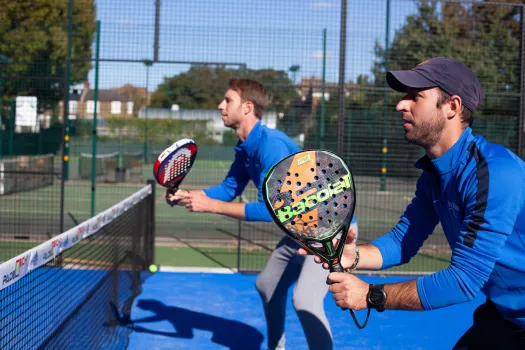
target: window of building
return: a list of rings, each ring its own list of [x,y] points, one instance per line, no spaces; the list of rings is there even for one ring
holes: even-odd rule
[[[78,109],[78,102],[76,101],[69,101],[69,114],[77,114]]]
[[[114,114],[120,114],[121,112],[121,102],[117,101],[112,101],[111,104],[111,113]]]
[[[94,113],[94,102],[93,100],[89,100],[88,102],[87,100],[86,109],[87,113],[92,114]],[[100,113],[100,100],[97,104],[97,113]]]

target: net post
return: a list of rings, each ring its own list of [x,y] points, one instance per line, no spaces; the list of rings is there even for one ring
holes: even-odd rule
[[[150,207],[148,218],[147,227],[148,229],[145,236],[145,241],[146,253],[145,251],[146,261],[148,266],[155,263],[154,255],[155,249],[155,229],[156,231],[155,222],[155,197],[156,199],[155,186],[156,186],[155,181],[150,179],[146,183],[151,186],[151,190],[150,201],[149,203]]]

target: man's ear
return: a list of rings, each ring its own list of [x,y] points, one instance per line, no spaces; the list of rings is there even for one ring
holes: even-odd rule
[[[463,107],[461,97],[460,97],[456,95],[452,95],[448,101],[447,106],[447,116],[450,120],[451,119],[456,116],[459,115],[462,110]]]
[[[255,113],[254,112],[254,106],[253,102],[249,101],[245,101],[247,102],[243,103],[243,111],[245,115],[249,114],[251,112]]]

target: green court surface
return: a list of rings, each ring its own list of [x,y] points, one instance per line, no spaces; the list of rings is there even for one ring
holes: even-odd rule
[[[155,251],[155,260],[157,265],[175,267],[191,267],[214,268],[222,268],[237,269],[238,252],[236,248],[200,247],[192,247],[184,246],[170,247],[157,245]],[[270,253],[265,251],[250,251],[242,248],[241,253],[241,259],[250,259],[250,266],[255,270],[261,270],[263,267]]]
[[[220,183],[226,175],[231,165],[231,161],[211,160],[200,160],[197,158],[190,172],[184,180],[182,187],[187,186],[208,187]],[[144,182],[148,179],[153,179],[153,164],[143,164],[142,169],[142,176],[135,176],[131,179],[127,178],[127,181],[139,184]],[[80,156],[72,156],[70,160],[70,167],[69,180],[79,180],[79,166]],[[101,176],[100,180],[105,177],[110,179],[115,177],[114,173],[105,176]],[[125,172],[129,172],[128,168]]]
[[[270,252],[283,234],[271,224],[245,223],[239,225],[238,221],[226,217],[203,213],[190,213],[182,206],[171,207],[166,204],[164,187],[156,186],[155,212],[157,237],[169,237],[174,244],[169,245],[164,242],[156,246],[156,263],[162,266],[187,267],[223,267],[236,269],[240,261],[241,270],[259,270],[263,268]],[[3,240],[0,244],[0,259],[4,261],[60,233],[60,182],[56,180],[54,185],[39,189],[0,197],[0,217],[3,224],[0,235]],[[360,192],[357,210],[360,242],[368,242],[391,228],[410,199],[410,195],[404,191],[384,193],[379,196],[371,192]],[[64,204],[64,231],[89,218],[91,212],[92,194],[91,181],[71,180],[65,183]],[[439,226],[435,234],[431,236],[424,246],[424,254],[419,254],[407,265],[390,269],[396,272],[432,272],[448,266],[450,257]],[[221,182],[230,167],[230,161],[218,161],[203,160],[197,161],[181,187],[188,189],[201,189]],[[145,181],[134,183],[113,183],[97,182],[95,192],[95,214],[107,209],[146,185]],[[252,183],[243,194],[243,200],[255,201],[258,193]],[[14,234],[22,233],[30,235],[31,240],[13,240]],[[242,239],[240,260],[237,255],[236,241],[240,232]],[[144,166],[144,175],[151,174],[151,166]]]
[[[155,263],[161,266],[186,267],[219,268],[224,268],[237,269],[237,249],[233,248],[203,247],[191,247],[185,246],[169,247],[157,245],[155,251]],[[446,268],[449,264],[450,254],[420,254],[416,256],[407,265],[392,268],[385,272],[387,275],[389,272],[418,273],[427,273]],[[249,259],[254,270],[258,270],[262,269],[270,252],[262,250],[242,250],[241,259]]]

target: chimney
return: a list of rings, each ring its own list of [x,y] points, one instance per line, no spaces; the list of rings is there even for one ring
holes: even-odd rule
[[[83,84],[83,89],[80,98],[80,102],[84,102],[86,96],[89,91],[90,88],[89,81],[85,80]]]

